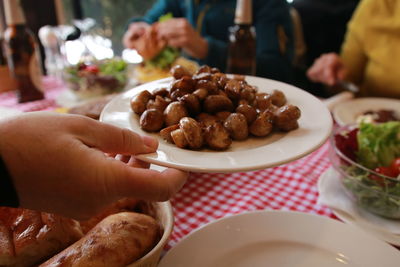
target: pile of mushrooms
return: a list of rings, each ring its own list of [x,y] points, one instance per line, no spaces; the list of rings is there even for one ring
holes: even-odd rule
[[[187,148],[196,150],[206,147],[215,150],[224,150],[228,149],[233,140],[245,140],[250,136],[263,137],[268,136],[274,130],[287,132],[299,128],[298,121],[301,114],[299,107],[287,103],[285,95],[280,90],[275,90],[270,94],[257,92],[257,88],[247,83],[244,76],[236,76],[229,78],[217,69],[205,65],[199,68],[197,72],[193,74],[189,73],[184,67],[178,65],[170,70],[174,78],[169,88],[159,88],[151,92],[144,90],[131,99],[131,108],[140,118],[140,127],[147,132],[159,132],[163,138],[181,148]]]

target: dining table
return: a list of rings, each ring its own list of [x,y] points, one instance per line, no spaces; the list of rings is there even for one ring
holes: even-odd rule
[[[189,179],[183,187],[170,201],[173,208],[174,218],[174,229],[164,250],[169,250],[183,238],[206,224],[224,217],[251,211],[266,210],[296,211],[338,219],[329,207],[318,204],[318,190],[317,183],[319,178],[331,165],[328,155],[329,147],[329,141],[324,144],[311,153],[297,160],[275,167],[252,171],[228,173],[190,173]],[[68,89],[62,81],[54,77],[46,76],[43,80],[45,99],[24,103],[18,103],[15,91],[0,92],[0,107],[10,108],[24,112],[43,111],[61,112],[66,109],[58,100]]]

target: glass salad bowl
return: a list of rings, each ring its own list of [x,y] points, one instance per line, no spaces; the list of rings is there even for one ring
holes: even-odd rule
[[[80,99],[85,99],[93,97],[122,91],[128,82],[128,65],[124,60],[116,58],[111,59],[101,60],[89,62],[83,62],[70,66],[66,67],[63,74],[63,78],[70,90]]]
[[[330,138],[330,159],[333,166],[340,175],[342,183],[345,187],[346,191],[356,202],[361,207],[376,215],[392,219],[400,219],[400,123],[391,122],[379,124],[363,123],[359,125],[350,125],[336,128]]]

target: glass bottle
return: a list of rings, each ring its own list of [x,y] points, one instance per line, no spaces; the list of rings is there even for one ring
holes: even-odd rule
[[[252,0],[237,0],[237,3],[235,13],[235,19],[234,21],[235,25],[229,28],[229,42],[228,49],[227,68],[226,72],[234,74],[251,75],[255,75],[256,71],[256,34],[255,29],[252,24]]]
[[[15,90],[16,88],[14,79],[13,79],[8,66],[5,53],[4,52],[4,39],[5,23],[4,14],[3,3],[0,3],[0,81],[1,79],[0,88],[0,92],[12,90]]]
[[[38,43],[33,34],[26,25],[26,22],[21,5],[20,0],[4,0],[4,4],[7,26],[4,36],[4,45],[7,58],[7,62],[11,72],[16,80],[17,86],[18,101],[20,103],[43,99],[45,94],[41,91],[42,85],[42,75]]]

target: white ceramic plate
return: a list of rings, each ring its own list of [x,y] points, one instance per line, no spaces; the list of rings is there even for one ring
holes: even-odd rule
[[[356,119],[365,112],[371,110],[375,111],[381,109],[389,109],[394,110],[400,113],[400,100],[387,98],[371,98],[368,97],[364,98],[358,98],[337,104],[333,110],[333,115],[337,123],[341,126],[354,123],[358,120]]]
[[[340,175],[333,167],[329,167],[319,178],[318,184],[319,200],[318,202],[328,206],[336,216],[346,223],[351,224],[375,236],[380,239],[397,246],[400,246],[400,221],[387,219],[373,214],[359,207],[356,203],[346,192],[340,180]]]
[[[141,155],[138,158],[144,161],[163,166],[199,172],[235,172],[262,169],[279,165],[295,160],[308,154],[322,145],[330,134],[332,126],[332,119],[330,113],[320,100],[305,91],[284,83],[257,77],[247,77],[247,83],[258,86],[259,92],[270,92],[274,89],[278,89],[284,92],[290,104],[298,105],[302,113],[299,123],[299,129],[286,133],[275,133],[265,138],[250,138],[241,142],[235,141],[229,149],[221,152],[206,150],[196,151],[181,149],[163,140],[159,135],[147,133],[140,129],[138,116],[131,111],[130,104],[130,99],[143,90],[151,91],[157,88],[168,86],[172,82],[170,78],[160,80],[136,87],[114,98],[104,109],[100,117],[101,121],[121,127],[128,128],[144,135],[152,135],[160,139],[159,149],[156,153]]]
[[[205,266],[210,267],[249,267],[267,266],[286,267],[306,267],[317,266],[330,267],[345,266],[372,267],[381,266],[390,267],[398,266],[400,261],[400,254],[398,250],[384,242],[377,239],[351,226],[329,218],[305,213],[278,211],[257,211],[226,217],[208,224],[196,230],[183,239],[162,258],[159,267],[201,267]]]

